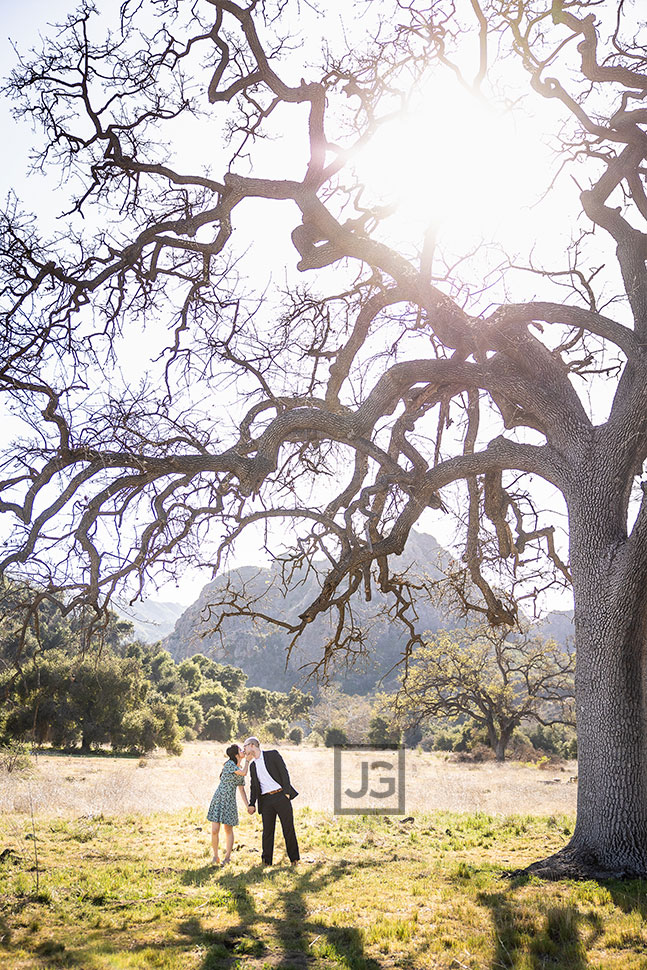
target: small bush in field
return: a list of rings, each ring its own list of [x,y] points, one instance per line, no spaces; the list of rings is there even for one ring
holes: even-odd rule
[[[450,760],[462,763],[470,762],[475,763],[480,763],[494,760],[495,755],[490,747],[480,742],[476,742],[469,751],[461,750],[454,751]]]
[[[8,773],[27,773],[33,768],[32,761],[28,745],[23,742],[11,740],[0,746],[0,769]]]
[[[303,731],[301,727],[295,726],[289,731],[288,736],[288,740],[297,745],[301,744],[303,737]]]
[[[330,727],[325,731],[324,740],[326,747],[332,747],[336,745],[344,745],[348,743],[348,737],[345,731],[338,727]]]
[[[279,741],[285,738],[287,733],[287,725],[285,721],[281,719],[274,719],[269,721],[265,724],[264,731],[269,736],[275,741]]]

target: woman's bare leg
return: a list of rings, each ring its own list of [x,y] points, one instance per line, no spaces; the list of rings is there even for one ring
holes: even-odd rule
[[[211,841],[212,843],[213,855],[212,862],[217,864],[219,861],[219,857],[218,853],[219,847],[219,837],[220,823],[216,822],[212,822],[212,837]]]
[[[234,827],[223,823],[225,831],[226,849],[225,855],[223,858],[223,863],[228,862],[230,858],[234,842]]]

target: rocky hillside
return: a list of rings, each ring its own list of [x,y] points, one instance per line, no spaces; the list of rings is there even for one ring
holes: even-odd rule
[[[249,619],[229,618],[224,621],[222,638],[211,631],[215,621],[209,610],[226,580],[231,579],[256,597],[264,595],[263,611],[289,619],[296,618],[316,596],[318,589],[316,575],[300,576],[286,596],[278,589],[276,566],[270,569],[247,566],[222,576],[205,586],[196,602],[182,612],[164,643],[175,659],[182,659],[200,651],[243,669],[248,674],[248,684],[279,690],[302,684],[312,664],[321,658],[323,645],[330,633],[330,618],[321,618],[307,629],[285,667],[289,636],[276,628],[265,625],[254,625]],[[381,684],[387,690],[394,686],[398,671],[389,673],[401,657],[406,637],[400,625],[378,615],[386,599],[375,590],[373,602],[368,604],[359,597],[354,607],[356,620],[368,633],[369,654],[349,668],[344,665],[339,666],[333,679],[349,693],[365,694]],[[402,570],[409,566],[413,575],[425,572],[432,577],[440,574],[439,568],[447,564],[451,556],[429,534],[413,533],[402,556],[392,564]],[[459,625],[450,614],[441,612],[423,600],[418,605],[420,632]],[[553,637],[564,644],[572,633],[572,613],[551,613],[537,629],[544,635]]]
[[[209,618],[209,606],[217,600],[219,591],[229,577],[255,596],[265,595],[263,610],[274,615],[296,618],[317,595],[318,585],[315,574],[300,576],[285,596],[279,589],[277,567],[268,568],[244,567],[217,579],[204,587],[197,601],[182,613],[164,644],[176,660],[204,651],[220,660],[239,666],[249,675],[248,683],[282,691],[302,683],[312,663],[320,659],[324,642],[330,634],[330,618],[320,618],[307,629],[292,654],[286,669],[286,659],[289,636],[276,628],[265,625],[254,626],[249,619],[227,618],[223,626],[223,639],[209,632],[215,621]],[[397,675],[388,673],[401,657],[406,638],[400,625],[378,615],[386,597],[374,590],[373,601],[368,604],[358,597],[354,608],[356,621],[369,631],[369,656],[356,662],[351,669],[341,665],[334,678],[350,693],[365,693],[374,688],[383,676],[385,688],[392,686]],[[403,570],[409,566],[414,573],[425,572],[432,577],[439,575],[439,566],[448,561],[450,555],[429,535],[416,533],[411,536],[404,554],[393,562],[393,567]],[[429,603],[422,602],[418,605],[420,630],[433,630],[453,624],[450,616],[442,614]]]

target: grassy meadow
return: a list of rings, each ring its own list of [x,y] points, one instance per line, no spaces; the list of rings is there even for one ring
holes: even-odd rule
[[[643,883],[548,883],[505,875],[564,844],[573,828],[573,813],[542,812],[541,798],[553,798],[556,788],[572,793],[576,785],[556,782],[549,772],[512,765],[448,766],[489,788],[498,770],[501,784],[530,769],[535,773],[537,803],[533,815],[521,810],[510,790],[507,812],[451,811],[434,806],[432,791],[407,791],[409,816],[340,816],[298,800],[294,807],[303,860],[295,870],[287,866],[279,831],[274,868],[260,867],[260,819],[242,815],[231,865],[212,869],[205,805],[175,808],[151,782],[149,789],[157,798],[156,810],[71,813],[56,802],[52,788],[49,808],[36,801],[52,782],[50,774],[58,764],[62,791],[73,760],[96,788],[102,772],[114,787],[114,759],[64,759],[51,756],[29,781],[0,776],[5,804],[13,791],[16,804],[0,813],[0,966],[9,970],[31,968],[78,968],[82,970],[328,970],[385,970],[389,968],[502,968],[574,970],[600,967],[647,970],[647,886]],[[426,767],[442,773],[442,759],[421,754],[417,785],[426,785]],[[123,775],[147,776],[137,760],[123,759]],[[430,812],[409,808],[426,794],[432,803]],[[301,765],[286,751],[297,788]],[[19,800],[31,796],[31,809]]]

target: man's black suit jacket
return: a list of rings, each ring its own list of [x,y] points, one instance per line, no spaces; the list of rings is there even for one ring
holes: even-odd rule
[[[265,765],[269,773],[277,782],[276,787],[282,789],[292,800],[299,794],[291,784],[288,770],[282,757],[277,750],[263,750]],[[255,806],[258,800],[258,809],[262,812],[262,796],[256,768],[256,760],[251,760],[250,765],[250,806]]]

